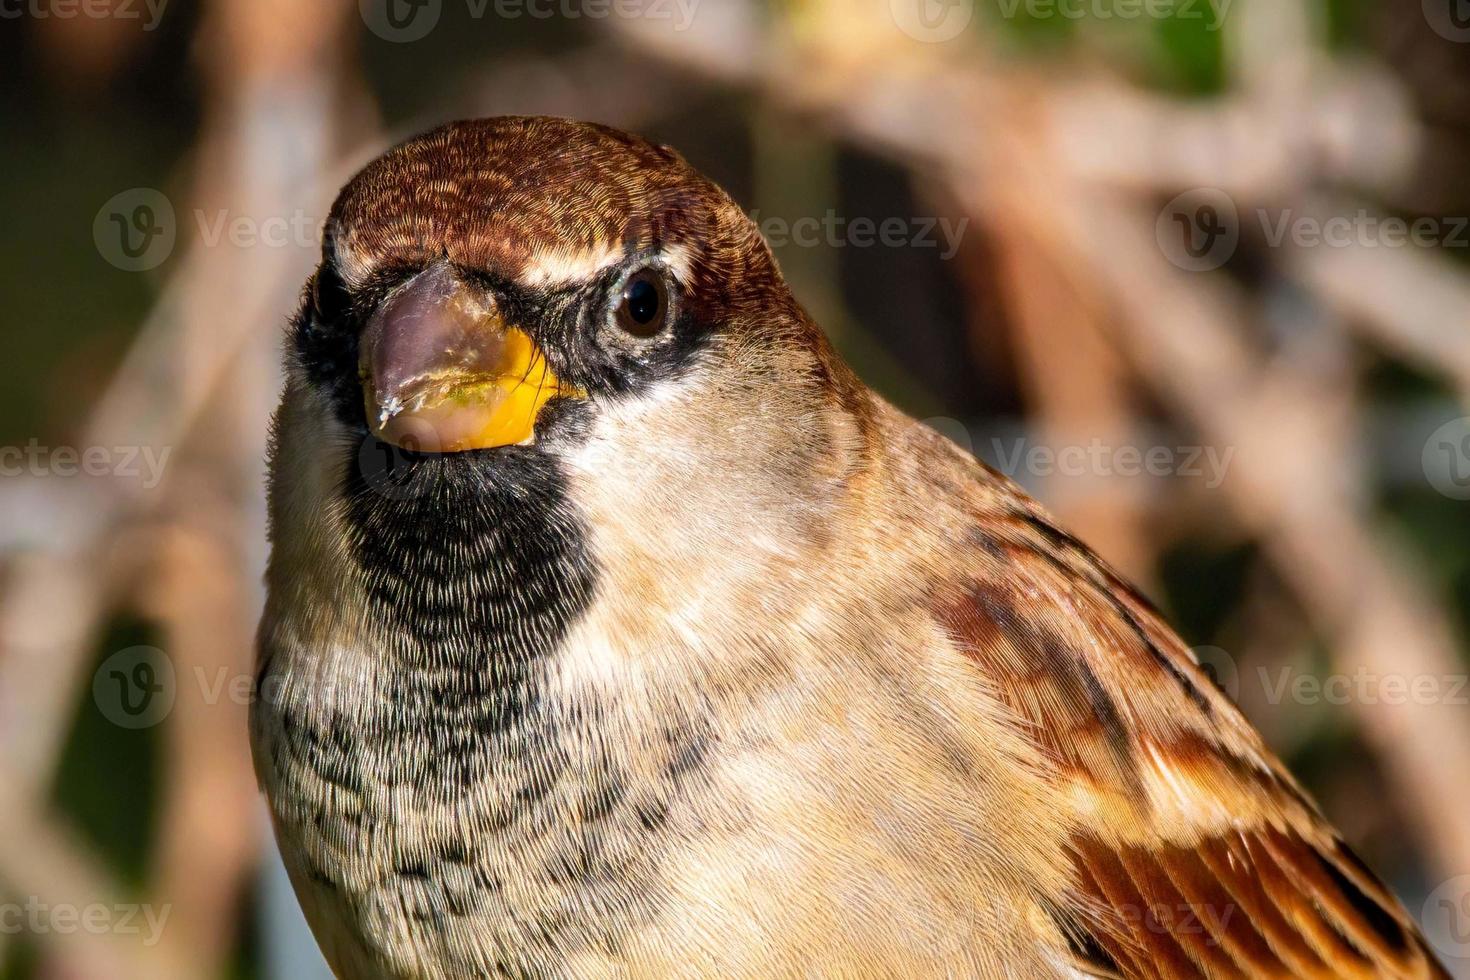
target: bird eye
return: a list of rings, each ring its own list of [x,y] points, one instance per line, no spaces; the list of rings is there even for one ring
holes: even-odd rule
[[[618,326],[628,333],[641,338],[653,337],[663,329],[668,307],[666,286],[662,278],[655,270],[645,269],[630,276],[623,285],[615,315]]]

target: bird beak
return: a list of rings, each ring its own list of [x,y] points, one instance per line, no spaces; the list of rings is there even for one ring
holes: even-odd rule
[[[540,349],[526,332],[506,324],[491,295],[464,282],[447,263],[439,261],[390,294],[369,319],[361,339],[360,371],[369,426],[379,439],[407,449],[424,452],[454,452],[533,443],[537,415],[546,402],[559,395],[580,394],[556,379]]]

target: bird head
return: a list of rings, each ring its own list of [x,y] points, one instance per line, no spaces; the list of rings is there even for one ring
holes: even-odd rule
[[[543,613],[564,619],[551,596],[592,590],[608,573],[628,579],[655,562],[661,583],[697,578],[739,549],[777,560],[821,532],[822,514],[861,439],[858,405],[865,395],[791,295],[756,227],[729,197],[672,150],[605,127],[547,118],[509,117],[451,124],[392,148],[347,183],[327,218],[322,259],[291,332],[286,397],[277,420],[271,510],[278,558],[298,540],[342,539],[339,558],[396,605],[415,602],[516,625]],[[733,562],[755,575],[764,561]]]

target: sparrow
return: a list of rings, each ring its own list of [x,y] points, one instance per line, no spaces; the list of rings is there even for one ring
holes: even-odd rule
[[[253,755],[286,869],[324,955],[339,978],[1231,978],[1445,977],[1405,910],[1345,843],[1151,604],[1014,485],[862,384],[791,294],[758,230],[732,199],[670,149],[606,127],[552,118],[509,117],[452,123],[390,149],[345,185],[326,222],[322,258],[288,334],[284,394],[274,421],[269,482],[271,549],[251,723]]]

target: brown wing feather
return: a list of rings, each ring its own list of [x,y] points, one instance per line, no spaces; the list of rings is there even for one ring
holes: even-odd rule
[[[1239,977],[1445,977],[1402,907],[1345,845],[1150,605],[1076,540],[1052,526],[1037,507],[1018,493],[1000,497],[1000,513],[986,513],[976,539],[982,572],[972,583],[939,596],[936,614],[961,651],[997,682],[994,687],[1076,805],[1071,842],[1074,877],[1069,895],[1044,896],[1079,968],[1095,975],[1136,978]]]

